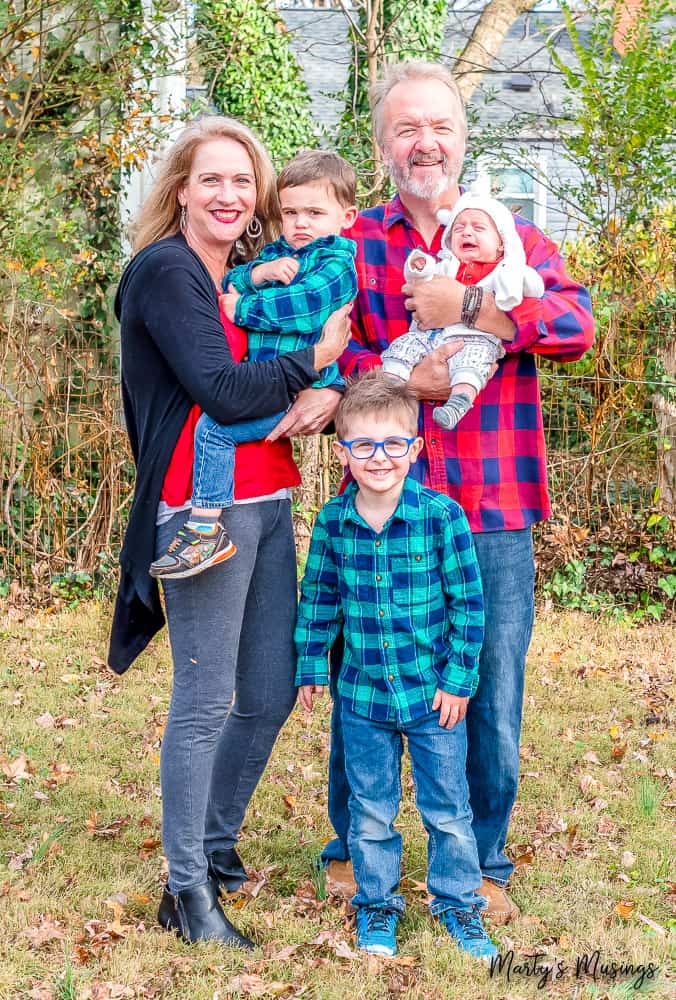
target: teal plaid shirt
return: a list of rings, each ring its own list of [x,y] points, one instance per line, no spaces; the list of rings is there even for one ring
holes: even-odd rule
[[[345,647],[337,691],[354,712],[376,721],[404,723],[430,713],[436,688],[461,696],[473,696],[478,683],[478,661],[484,630],[483,599],[479,569],[466,517],[456,501],[420,485],[408,476],[398,506],[379,534],[369,527],[355,508],[356,483],[350,483],[343,494],[329,501],[319,512],[312,537],[301,593],[295,638],[298,655],[296,686],[328,684],[328,652],[342,628]]]
[[[250,360],[266,360],[315,344],[319,339],[325,322],[335,310],[356,298],[357,286],[355,263],[356,245],[354,241],[338,236],[321,237],[297,249],[292,248],[283,236],[276,241],[265,246],[255,261],[233,268],[224,278],[224,289],[230,285],[240,293],[235,312],[235,322],[248,332],[248,355]],[[256,266],[285,256],[298,260],[299,270],[289,285],[276,282],[253,285],[251,272]],[[322,370],[322,378],[313,385],[319,387],[344,383],[335,363]]]

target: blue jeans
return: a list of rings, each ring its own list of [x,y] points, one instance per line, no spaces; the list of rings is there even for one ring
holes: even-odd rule
[[[464,721],[448,730],[439,726],[439,713],[435,712],[403,725],[375,722],[356,714],[343,702],[342,719],[346,771],[351,792],[349,800],[350,821],[348,843],[358,889],[352,901],[354,906],[387,907],[403,913],[405,899],[396,891],[399,886],[402,840],[392,825],[399,811],[401,796],[401,761],[404,734],[407,738],[418,808],[428,835],[428,889],[433,898],[430,908],[434,915],[450,908],[476,906],[480,902],[474,893],[482,881],[472,827],[465,768],[467,741]]]
[[[479,664],[479,686],[474,698],[470,700],[467,717],[467,777],[480,865],[484,876],[501,885],[506,884],[514,868],[504,851],[509,821],[517,790],[519,766],[519,748],[526,653],[530,642],[534,613],[534,566],[531,529],[477,533],[473,537],[481,573],[485,606],[485,636]],[[335,683],[340,667],[342,647],[337,645],[332,652],[331,686],[334,700],[331,730],[328,812],[337,837],[324,847],[323,861],[348,859],[349,787],[345,772],[340,700],[335,696]]]
[[[293,639],[296,611],[296,562],[289,500],[234,505],[224,513],[224,525],[239,539],[236,558],[188,579],[163,581],[173,663],[173,685],[169,715],[162,743],[160,767],[163,812],[162,839],[169,866],[169,883],[172,893],[205,883],[207,876],[207,855],[235,846],[249,801],[266,765],[277,735],[295,703],[295,650]],[[187,516],[182,511],[156,530],[156,550],[162,553]]]
[[[281,419],[285,415],[281,412],[273,416],[255,419],[227,426],[219,424],[205,413],[201,415],[195,430],[194,444],[193,491],[192,503],[194,507],[209,508],[225,508],[233,505],[235,450],[237,444],[264,439]]]

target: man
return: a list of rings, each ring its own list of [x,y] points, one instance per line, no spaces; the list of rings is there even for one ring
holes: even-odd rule
[[[410,61],[393,66],[371,92],[376,137],[397,192],[391,203],[363,211],[347,235],[357,242],[358,297],[353,313],[353,338],[339,364],[346,377],[379,365],[381,353],[394,338],[407,331],[412,315],[423,330],[444,327],[461,320],[502,338],[507,354],[456,430],[444,431],[431,419],[435,401],[447,399],[450,391],[446,358],[458,348],[454,344],[437,349],[415,367],[410,382],[421,401],[420,432],[426,445],[411,474],[433,488],[456,499],[465,510],[473,535],[482,576],[486,616],[486,634],[480,661],[478,691],[469,704],[467,777],[483,881],[481,891],[487,897],[493,922],[505,922],[518,912],[504,890],[514,867],[503,850],[517,788],[525,658],[532,631],[534,570],[531,525],[549,516],[542,417],[534,355],[538,354],[562,361],[577,361],[594,341],[589,294],[567,276],[556,246],[528,221],[515,217],[529,265],[538,271],[546,285],[543,299],[527,298],[509,314],[500,311],[489,293],[478,304],[463,284],[444,276],[402,287],[403,262],[414,247],[438,254],[442,230],[435,215],[439,207],[451,208],[461,193],[458,184],[466,146],[466,121],[461,97],[450,71],[438,65]],[[321,856],[330,869],[347,860],[348,788],[344,774],[339,698],[334,701],[328,811],[337,835]],[[292,407],[281,430],[288,433],[298,419]]]

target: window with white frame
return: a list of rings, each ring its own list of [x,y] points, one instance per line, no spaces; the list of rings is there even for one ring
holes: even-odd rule
[[[544,154],[537,154],[526,159],[521,167],[508,160],[501,161],[488,156],[480,158],[477,171],[479,177],[489,177],[491,195],[507,206],[511,211],[524,217],[543,230],[547,225],[547,189],[544,182],[546,177],[546,160]]]

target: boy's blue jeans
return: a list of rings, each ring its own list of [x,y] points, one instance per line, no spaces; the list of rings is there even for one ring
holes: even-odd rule
[[[534,566],[531,528],[521,530],[475,533],[473,538],[481,573],[485,607],[485,637],[479,664],[479,688],[469,704],[466,722],[468,743],[467,772],[474,829],[482,875],[501,885],[506,885],[514,867],[504,851],[510,817],[518,787],[519,749],[526,654],[531,636],[534,612]],[[345,773],[340,699],[334,693],[329,770],[328,812],[337,837],[324,847],[323,861],[348,859],[349,788]],[[342,656],[342,647],[337,644],[332,651],[331,685],[333,691]]]
[[[434,915],[450,908],[468,908],[479,904],[475,891],[481,884],[481,876],[475,839],[471,824],[472,817],[465,771],[467,742],[464,720],[448,730],[439,726],[439,712],[434,712],[407,724],[376,722],[355,714],[344,701],[342,707],[342,731],[345,749],[345,765],[351,793],[349,803],[350,818],[348,843],[358,889],[352,901],[354,906],[387,907],[403,913],[405,900],[398,892],[403,839],[393,826],[401,801],[401,762],[404,734],[407,738],[415,788],[416,802],[428,835],[428,889],[433,898],[430,908]]]
[[[206,414],[202,414],[195,429],[194,444],[193,490],[192,503],[193,507],[212,508],[225,508],[233,505],[234,493],[234,476],[235,448],[237,444],[264,439],[285,414],[281,412],[273,416],[251,420],[227,426],[219,424]]]

